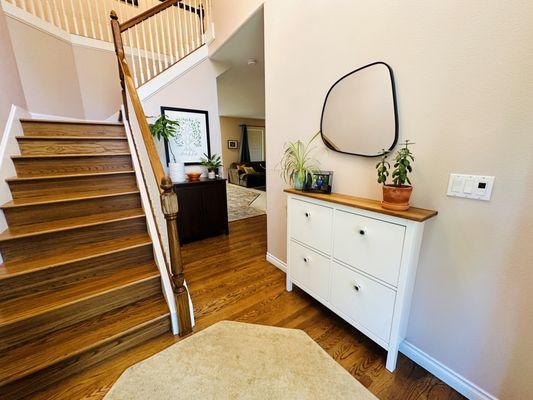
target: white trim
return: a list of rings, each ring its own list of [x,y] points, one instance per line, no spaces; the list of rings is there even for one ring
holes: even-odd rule
[[[490,394],[475,384],[441,363],[406,340],[401,343],[399,350],[402,353],[413,361],[421,366],[466,397],[471,400],[498,400],[498,398]]]
[[[78,118],[62,116],[47,114],[35,113],[31,112],[30,115],[31,119],[38,120],[50,121],[67,122],[94,123],[101,124],[114,124],[118,123],[118,112],[114,114],[105,120],[94,120]],[[115,116],[117,117],[112,120]]]
[[[145,83],[137,89],[141,101],[146,101],[152,96],[172,83],[193,68],[208,58],[208,50],[205,44],[188,55],[172,66],[168,68]]]
[[[22,127],[19,119],[31,116],[27,111],[13,104],[10,111],[0,144],[0,205],[12,200],[12,195],[6,179],[17,175],[13,163],[10,156],[20,155],[20,150],[17,142],[15,136],[22,132]],[[7,227],[7,223],[3,211],[0,210],[0,232],[4,231]],[[2,261],[1,254],[0,256],[0,264]]]
[[[266,260],[278,268],[282,271],[286,273],[287,269],[286,263],[282,261],[270,253],[268,251],[266,254]]]
[[[125,120],[124,125],[132,158],[135,174],[141,197],[142,204],[146,217],[148,232],[152,240],[155,261],[160,272],[163,293],[170,311],[172,330],[174,335],[179,333],[176,303],[166,264],[162,245],[159,239],[156,224],[146,186],[144,180],[133,137],[127,120]],[[122,105],[122,111],[124,116],[124,108]]]

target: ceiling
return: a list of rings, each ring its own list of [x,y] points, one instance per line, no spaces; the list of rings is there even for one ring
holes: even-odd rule
[[[241,26],[211,58],[228,66],[227,71],[220,75],[217,80],[219,111],[220,116],[227,116],[265,119],[265,91],[264,68],[263,8],[261,8]],[[256,65],[247,65],[250,59],[256,60]]]

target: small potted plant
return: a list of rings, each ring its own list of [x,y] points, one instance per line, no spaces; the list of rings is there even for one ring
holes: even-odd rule
[[[300,140],[293,142],[288,142],[280,164],[282,169],[281,174],[285,181],[290,184],[293,185],[294,189],[303,190],[312,178],[312,173],[318,170],[318,162],[310,156],[313,150],[311,144],[320,132],[318,132],[306,143]]]
[[[158,140],[168,140],[176,136],[176,131],[179,126],[179,122],[168,118],[163,114],[161,114],[154,123],[149,125],[152,136]],[[178,163],[175,155],[172,150],[172,146],[168,146],[172,161],[169,164],[169,174],[172,181],[177,182],[183,180],[184,167],[182,163]]]
[[[411,144],[407,139],[402,145],[395,155],[392,176],[393,184],[387,184],[386,182],[389,175],[390,164],[387,160],[388,152],[384,151],[382,158],[376,166],[378,177],[378,183],[383,184],[383,196],[382,207],[386,209],[403,211],[409,209],[409,200],[413,189],[408,174],[412,172],[412,167],[411,163],[414,161],[414,157],[409,148]]]
[[[222,166],[221,159],[220,155],[214,154],[210,157],[208,155],[204,153],[204,158],[201,159],[201,164],[207,169],[208,173],[208,178],[211,179],[215,179],[216,177],[216,172],[218,172],[218,169]]]

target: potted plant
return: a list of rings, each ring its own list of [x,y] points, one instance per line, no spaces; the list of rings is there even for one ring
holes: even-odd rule
[[[201,164],[207,169],[208,173],[208,178],[211,179],[215,179],[216,175],[216,172],[218,172],[218,169],[222,166],[221,159],[220,155],[214,154],[210,157],[206,154],[204,153],[205,158],[201,158]]]
[[[163,114],[161,114],[154,123],[149,125],[152,136],[158,140],[168,140],[176,136],[176,131],[179,126],[179,122],[168,118]],[[172,146],[168,146],[171,157],[171,161],[169,164],[169,174],[172,182],[182,181],[184,178],[184,167],[183,163],[178,163],[175,155],[172,150]]]
[[[293,185],[294,189],[303,190],[308,182],[312,179],[312,173],[318,170],[318,162],[310,156],[313,150],[311,144],[320,132],[317,132],[307,143],[300,140],[293,142],[288,142],[281,161],[280,162],[282,171],[281,174],[285,181]]]
[[[378,183],[383,184],[383,196],[382,207],[386,209],[403,211],[409,209],[409,200],[413,189],[408,174],[412,172],[412,167],[411,163],[414,161],[414,157],[409,148],[409,146],[413,144],[406,140],[396,154],[393,167],[392,176],[393,184],[387,184],[386,181],[389,175],[389,170],[391,166],[387,159],[388,154],[385,150],[381,160],[376,166],[378,177]]]

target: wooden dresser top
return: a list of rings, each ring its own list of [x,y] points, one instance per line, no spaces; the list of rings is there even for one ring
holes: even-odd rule
[[[437,211],[413,207],[411,207],[405,211],[397,211],[384,209],[381,205],[381,201],[335,193],[327,194],[308,192],[292,189],[285,189],[284,192],[324,201],[375,212],[398,217],[415,221],[422,222],[437,215]]]

